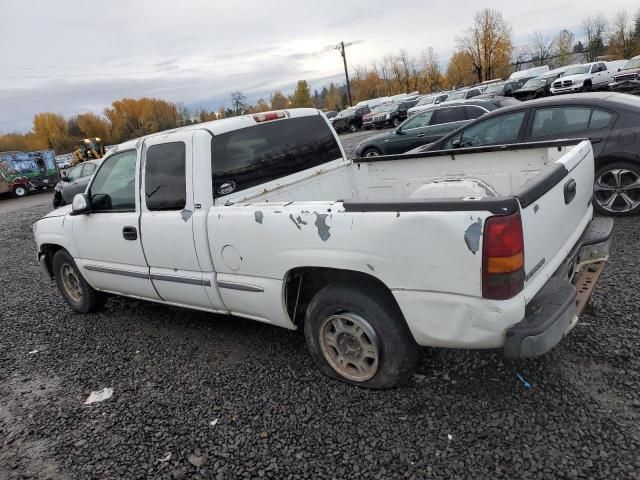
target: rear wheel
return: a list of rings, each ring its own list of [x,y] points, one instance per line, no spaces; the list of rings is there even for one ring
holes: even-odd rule
[[[374,147],[370,147],[370,148],[365,149],[362,156],[365,157],[375,157],[380,156],[383,154],[382,153],[379,149]]]
[[[88,313],[96,310],[102,307],[106,301],[106,295],[92,288],[82,276],[70,254],[65,250],[60,250],[54,255],[52,265],[56,283],[59,290],[65,300],[72,309],[80,313]]]
[[[349,131],[352,133],[357,131],[357,125],[355,123],[351,123],[349,126]]]
[[[304,330],[307,343],[311,355],[321,371],[329,376],[358,386],[381,389],[392,388],[406,381],[414,371],[417,360],[417,346],[396,304],[388,291],[378,285],[357,286],[343,282],[336,282],[326,287],[316,294],[307,308]]]
[[[26,195],[27,193],[27,189],[26,187],[22,185],[18,185],[13,188],[13,193],[18,197],[22,197]]]
[[[623,216],[637,214],[640,210],[640,166],[630,162],[615,162],[601,168],[596,172],[594,188],[594,208],[601,214],[617,216]]]

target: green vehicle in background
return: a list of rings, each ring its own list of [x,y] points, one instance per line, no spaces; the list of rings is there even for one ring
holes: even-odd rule
[[[39,189],[53,189],[60,179],[60,175],[58,167],[55,161],[55,153],[52,149],[32,152],[0,152],[0,194],[5,194],[12,193],[19,197],[26,195],[29,191]]]

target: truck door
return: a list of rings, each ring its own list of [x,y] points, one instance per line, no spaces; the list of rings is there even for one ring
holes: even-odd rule
[[[145,140],[142,154],[141,237],[152,283],[163,300],[182,305],[213,310],[223,310],[221,303],[215,297],[213,303],[207,290],[217,292],[217,287],[212,285],[214,277],[204,258],[205,252],[197,248],[194,235],[200,234],[206,242],[206,232],[194,232],[194,211],[201,209],[201,205],[195,205],[193,187],[193,141],[194,131],[181,131],[158,136]],[[203,261],[198,257],[203,254]],[[204,159],[209,164],[210,159]]]
[[[150,280],[138,229],[140,210],[139,192],[138,187],[140,183],[137,167],[137,151],[133,149],[111,155],[104,160],[94,177],[88,191],[91,200],[92,210],[90,214],[66,217],[72,223],[73,235],[79,256],[76,260],[83,270],[83,274],[94,288],[102,290],[156,300],[159,298]]]

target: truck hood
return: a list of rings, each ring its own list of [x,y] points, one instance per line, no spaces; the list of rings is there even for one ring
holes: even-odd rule
[[[42,218],[49,218],[60,217],[65,216],[70,213],[72,209],[72,205],[67,205],[60,207],[50,212]]]
[[[554,81],[554,83],[560,81],[571,80],[575,83],[578,83],[583,81],[589,78],[591,78],[591,74],[574,74],[576,75],[572,75],[561,77]]]

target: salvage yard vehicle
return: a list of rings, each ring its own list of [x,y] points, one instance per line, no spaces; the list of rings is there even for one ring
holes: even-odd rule
[[[612,222],[607,218],[592,219],[593,154],[589,141],[549,142],[348,161],[334,131],[318,109],[294,109],[243,116],[193,125],[125,142],[109,153],[93,177],[86,192],[75,196],[72,205],[53,211],[33,225],[39,263],[72,309],[85,314],[102,306],[108,293],[212,312],[235,315],[291,329],[302,327],[310,353],[322,372],[346,382],[372,388],[390,388],[408,379],[416,366],[418,346],[465,348],[503,348],[507,358],[526,358],[541,355],[553,348],[574,326],[607,259]]]
[[[418,99],[413,99],[411,100],[403,100],[384,105],[379,108],[373,116],[373,123],[376,128],[382,128],[389,125],[397,128],[407,117],[407,113],[410,108],[416,105]]]
[[[78,193],[84,192],[90,180],[92,175],[102,160],[88,160],[74,167],[68,172],[61,174],[61,180],[55,186],[55,190],[53,200],[53,206],[56,208],[71,203],[75,195]]]
[[[594,205],[600,214],[622,216],[640,213],[640,98],[625,94],[600,92],[598,93],[576,94],[557,97],[549,97],[515,105],[491,113],[470,123],[428,146],[418,148],[408,153],[523,142],[588,138],[593,145],[596,171],[594,189]]]
[[[436,94],[430,94],[423,97],[416,103],[416,105],[410,108],[407,113],[407,116],[411,116],[431,108],[434,104],[438,104],[446,100],[448,96],[448,93],[441,92]]]
[[[24,152],[0,152],[0,194],[12,193],[16,196],[21,197],[26,195],[30,190],[41,189],[52,189],[59,179],[59,171],[55,159],[55,154],[53,150],[42,150],[44,151]]]
[[[624,92],[632,94],[640,95],[640,55],[629,60],[613,77],[612,81],[609,85],[609,89],[619,92]]]
[[[503,98],[479,100],[475,98],[471,100],[448,102],[436,105],[432,105],[429,109],[411,117],[393,130],[370,137],[359,144],[356,149],[356,156],[366,157],[404,153],[419,146],[434,142],[468,122],[500,107],[510,104],[519,103],[517,100]]]
[[[554,81],[550,90],[552,94],[570,93],[590,91],[597,89],[602,89],[607,88],[611,80],[612,71],[608,70],[606,62],[594,62],[581,65],[568,69],[563,76]]]
[[[348,132],[354,132],[361,128],[363,116],[371,111],[369,107],[365,105],[366,106],[354,107],[350,107],[338,113],[332,120],[332,124],[337,133]]]

